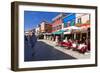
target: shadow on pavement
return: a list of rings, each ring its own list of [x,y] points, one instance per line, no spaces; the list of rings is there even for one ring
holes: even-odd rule
[[[24,57],[25,60],[23,61],[41,61],[54,60],[64,60],[77,59],[73,57],[60,51],[55,49],[54,47],[49,45],[42,41],[37,41],[34,47],[35,48],[28,49],[30,48],[25,48],[25,52],[24,50],[25,54],[24,55],[25,59]],[[27,55],[28,55],[28,56],[27,57]]]

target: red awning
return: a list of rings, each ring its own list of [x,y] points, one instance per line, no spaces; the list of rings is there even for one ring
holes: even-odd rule
[[[80,27],[86,26],[84,27],[90,27],[90,24],[81,24]]]
[[[90,24],[82,24],[81,23],[80,28],[85,29],[86,29],[90,28]]]

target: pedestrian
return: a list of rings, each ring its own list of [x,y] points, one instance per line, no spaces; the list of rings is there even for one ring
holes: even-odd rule
[[[30,39],[31,46],[33,49],[37,41],[37,38],[35,34],[33,32],[32,35]]]
[[[32,33],[31,38],[30,36],[30,41],[32,52],[32,58],[35,54],[35,48],[34,47],[37,41],[37,37],[36,37],[35,33]]]
[[[31,61],[32,59],[32,51],[31,46],[29,41],[30,37],[30,35],[28,35],[26,36],[25,34],[24,39],[24,61]]]

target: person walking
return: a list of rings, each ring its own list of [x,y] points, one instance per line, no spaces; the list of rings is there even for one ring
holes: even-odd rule
[[[24,60],[27,61],[32,61],[34,57],[33,57],[35,53],[35,51],[34,47],[37,41],[37,38],[34,33],[30,34],[28,36],[24,36],[24,45],[25,51],[24,49],[25,53],[24,52],[25,57]]]
[[[37,41],[37,37],[36,37],[35,33],[31,33],[33,34],[30,36],[30,42],[32,53],[32,57],[34,57],[35,53],[35,48],[34,47]]]
[[[24,39],[24,61],[31,61],[32,59],[32,51],[31,46],[29,41],[30,37],[30,35],[28,35],[26,36],[25,34]]]
[[[37,38],[35,34],[33,32],[32,35],[30,38],[31,49],[32,47],[33,49],[37,41]]]

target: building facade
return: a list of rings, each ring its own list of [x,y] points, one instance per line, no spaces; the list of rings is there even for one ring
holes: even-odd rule
[[[86,39],[90,39],[90,14],[84,13],[80,13],[82,14],[76,14],[76,26],[80,27],[81,29],[80,33],[82,33],[78,35],[80,35],[80,38],[84,39],[82,38]]]
[[[35,34],[37,37],[40,33],[39,27],[35,28]]]
[[[74,26],[75,25],[76,15],[75,13],[70,13],[63,18],[64,28],[71,26]]]
[[[76,16],[76,14],[74,13],[68,13],[63,19],[63,23],[64,27],[63,25],[63,30],[65,30],[64,35],[64,39],[67,39],[65,38],[70,39],[74,39],[74,34],[71,34],[72,30],[68,29],[65,29],[71,27],[71,26],[75,26]]]
[[[45,21],[44,21],[42,22],[41,22],[39,27],[40,33],[51,33],[52,31],[52,25],[49,23]]]
[[[76,22],[75,20],[76,26],[81,26],[79,27],[83,26],[88,25],[86,26],[90,25],[90,14],[83,13],[77,14],[76,15]]]
[[[47,35],[52,33],[52,25],[49,23],[45,21],[44,21],[40,23],[39,28],[39,35],[41,39],[42,37],[42,39],[46,38]]]
[[[58,15],[52,19],[52,32],[55,32],[62,29],[63,27],[63,23],[62,19],[65,15],[62,13]]]

